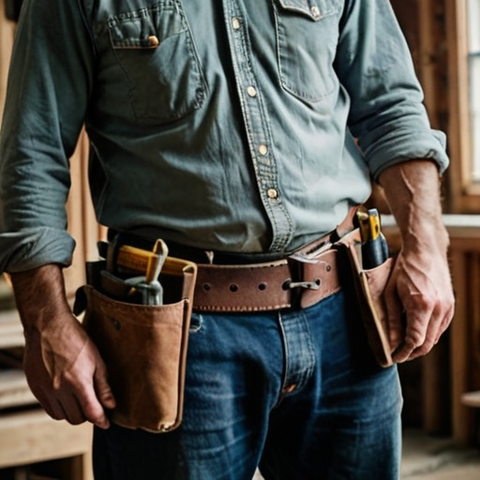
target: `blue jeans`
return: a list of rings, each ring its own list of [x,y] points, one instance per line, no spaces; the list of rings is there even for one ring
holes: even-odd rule
[[[183,426],[171,433],[157,434],[127,429],[114,425],[107,431],[96,429],[94,439],[94,467],[96,480],[251,480],[258,465],[266,480],[345,480],[394,480],[398,479],[401,441],[401,394],[396,367],[383,369],[376,365],[368,347],[358,314],[340,292],[305,310],[244,314],[193,314],[189,343]]]

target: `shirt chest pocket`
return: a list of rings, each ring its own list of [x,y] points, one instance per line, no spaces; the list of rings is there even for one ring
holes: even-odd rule
[[[271,0],[274,2],[279,70],[280,80],[283,88],[299,98],[312,102],[320,101],[335,89],[335,74],[333,68],[338,37],[338,27],[339,17],[344,0]]]
[[[138,119],[149,119],[166,122],[179,119],[202,105],[206,94],[206,86],[187,21],[178,0],[165,0],[152,6],[135,11],[120,14],[109,19],[108,24],[111,46],[127,83],[133,111]]]

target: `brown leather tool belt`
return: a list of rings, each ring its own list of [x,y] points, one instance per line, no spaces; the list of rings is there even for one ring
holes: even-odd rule
[[[290,308],[306,308],[339,291],[341,287],[337,258],[338,252],[332,245],[340,236],[352,229],[353,212],[347,218],[334,232],[320,238],[297,251],[282,257],[278,254],[244,254],[209,252],[168,242],[170,256],[186,259],[197,263],[198,269],[194,297],[193,309],[197,311],[212,312],[246,312],[276,310]],[[128,233],[119,233],[109,232],[109,238],[115,236],[114,242],[150,249],[153,241]]]
[[[199,264],[196,283],[193,308],[199,311],[222,312],[241,312],[275,310],[299,306],[304,308],[312,305],[340,290],[341,286],[336,265],[336,259],[337,251],[331,248],[307,263],[293,257],[276,261],[242,265],[231,265]]]

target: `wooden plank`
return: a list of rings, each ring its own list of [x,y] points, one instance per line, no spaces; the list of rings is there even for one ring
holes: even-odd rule
[[[78,426],[73,426],[64,421],[53,421],[42,409],[33,409],[29,411],[2,415],[0,419],[0,468],[26,464],[87,454],[90,453],[92,429],[91,425],[86,423]]]
[[[448,106],[449,126],[448,133],[449,152],[452,162],[452,167],[449,171],[450,194],[448,199],[451,212],[478,212],[480,207],[480,197],[476,195],[471,195],[469,189],[472,184],[471,171],[472,150],[470,120],[468,41],[468,12],[465,0],[445,0],[446,12],[445,18],[446,24],[446,34],[448,57],[447,75],[448,79]]]
[[[18,312],[15,310],[9,310],[5,311],[0,311],[0,349],[16,347],[24,345],[24,340],[23,329],[19,319]]]
[[[84,245],[85,259],[91,261],[98,259],[97,241],[102,237],[102,231],[98,224],[91,199],[88,175],[89,142],[86,134],[84,133],[82,140],[81,174],[82,203],[83,215],[83,241]]]
[[[10,60],[15,28],[15,24],[12,22],[7,20],[5,16],[5,5],[4,0],[0,0],[0,123],[2,116],[6,93],[8,68]]]
[[[452,419],[452,433],[455,440],[461,444],[471,444],[473,440],[472,435],[472,429],[475,424],[472,412],[461,403],[461,397],[469,388],[470,357],[468,346],[469,327],[468,284],[468,279],[466,273],[468,269],[468,261],[463,251],[453,251],[451,255],[452,261],[452,273],[456,296],[456,311],[454,320],[451,326],[451,369]]]
[[[66,478],[74,480],[93,480],[92,461],[92,456],[91,451],[87,451],[84,455],[73,457],[69,463]]]
[[[461,400],[463,404],[472,407],[476,408],[480,408],[480,390],[478,391],[468,392],[462,395]]]
[[[73,258],[72,265],[64,271],[67,296],[71,304],[72,304],[76,289],[85,282],[85,245],[83,236],[83,232],[86,227],[84,224],[83,207],[83,198],[84,194],[82,182],[83,172],[82,162],[87,161],[83,145],[84,140],[82,135],[79,140],[75,151],[70,161],[71,168],[70,169],[72,182],[67,203],[68,227],[68,231],[76,241],[76,247]]]
[[[24,373],[22,370],[14,369],[7,369],[5,370],[0,370],[0,409],[3,409],[11,407],[29,405],[38,403],[36,399],[32,393],[29,387]]]
[[[468,334],[469,342],[469,356],[470,372],[468,390],[480,388],[480,370],[479,366],[480,356],[480,298],[479,294],[480,290],[480,253],[474,252],[469,255],[470,260],[469,265],[468,279],[469,291],[468,303],[469,317],[469,330]]]

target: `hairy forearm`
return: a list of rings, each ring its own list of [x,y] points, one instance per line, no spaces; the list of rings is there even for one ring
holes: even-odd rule
[[[384,188],[386,199],[400,229],[403,245],[418,252],[426,248],[431,249],[437,249],[438,253],[446,253],[448,246],[448,236],[441,217],[440,184],[437,166],[432,161],[418,160],[414,160],[398,164],[384,171],[380,177],[379,182]]]
[[[41,330],[46,327],[49,323],[62,316],[71,313],[66,297],[62,270],[60,266],[53,264],[49,264],[35,269],[23,272],[12,273],[11,278],[17,306],[26,334],[33,330]]]
[[[393,166],[382,173],[379,180],[384,189],[387,200],[401,232],[402,245],[385,292],[385,301],[388,313],[390,343],[392,348],[394,361],[401,362],[425,355],[438,341],[452,319],[454,308],[454,299],[447,259],[448,235],[442,221],[440,195],[440,182],[436,164],[427,160],[414,160]]]
[[[50,264],[32,270],[11,275],[17,305],[24,328],[26,341],[24,359],[24,369],[30,388],[50,416],[55,419],[65,419],[73,424],[79,424],[87,420],[102,428],[108,428],[109,421],[105,414],[105,408],[113,408],[116,404],[108,384],[105,366],[96,348],[72,313],[67,301],[61,266]]]

